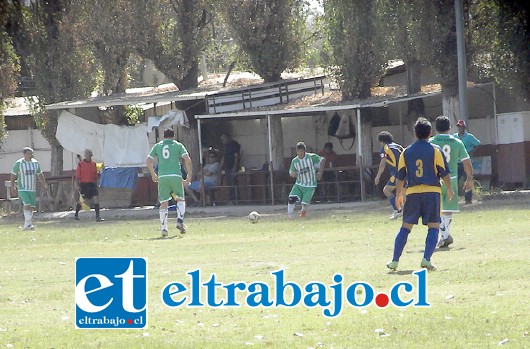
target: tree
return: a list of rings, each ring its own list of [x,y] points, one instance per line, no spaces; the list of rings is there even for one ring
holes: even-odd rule
[[[90,52],[83,48],[76,33],[75,23],[69,20],[70,16],[71,4],[69,0],[55,1],[38,0],[32,3],[29,8],[28,17],[24,23],[27,34],[30,55],[26,58],[36,85],[38,101],[35,114],[35,119],[43,135],[51,145],[51,172],[53,176],[61,175],[63,167],[63,148],[55,137],[59,115],[54,111],[45,111],[44,105],[88,96],[95,86],[95,75],[94,66],[90,63],[92,58]]]
[[[17,85],[17,78],[20,70],[19,59],[15,51],[12,40],[9,34],[13,22],[11,17],[13,9],[9,2],[0,2],[0,77],[1,75],[0,84],[0,141],[1,143],[5,136],[5,121],[4,116],[5,102],[5,98],[12,96],[16,89]]]
[[[158,70],[171,79],[180,90],[195,88],[198,84],[198,64],[200,55],[206,43],[207,34],[207,26],[211,17],[210,10],[210,4],[208,0],[167,0],[145,1],[138,0],[137,5],[139,16],[144,22],[145,26],[136,29],[138,36],[136,49],[140,55],[153,61]]]
[[[472,69],[482,78],[491,78],[511,90],[522,91],[522,98],[528,100],[530,96],[530,50],[529,11],[527,6],[525,7],[522,2],[512,1],[477,0],[470,1],[469,32],[474,47]]]
[[[249,57],[253,70],[267,82],[277,81],[281,79],[281,73],[286,69],[298,66],[304,47],[306,36],[305,20],[307,16],[306,2],[302,0],[235,0],[223,3],[222,10],[223,17],[230,27],[235,38],[243,50]]]
[[[328,38],[332,52],[333,63],[334,67],[333,74],[338,81],[341,88],[343,99],[347,100],[362,99],[371,96],[371,88],[378,79],[383,69],[383,42],[380,36],[380,31],[376,26],[380,21],[378,12],[374,2],[359,0],[324,0],[325,17],[328,23]]]

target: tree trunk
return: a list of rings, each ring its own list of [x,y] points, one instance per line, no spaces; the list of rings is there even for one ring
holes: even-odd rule
[[[52,144],[54,143],[50,144],[51,148],[51,176],[59,176],[63,174],[63,150],[64,148],[59,144]]]
[[[421,64],[419,60],[413,59],[407,62],[406,61],[407,93],[408,95],[415,94],[421,92]],[[425,116],[425,106],[424,102],[422,98],[412,99],[407,102],[408,107],[407,118],[408,124],[414,123],[416,119],[420,116]]]
[[[190,67],[187,72],[181,80],[177,83],[179,90],[183,90],[192,89],[198,87],[198,78],[199,68],[198,59],[190,64]]]
[[[442,84],[442,105],[443,115],[447,116],[451,121],[452,124],[456,124],[457,120],[461,118],[460,109],[459,97],[458,92],[458,85],[446,85]]]
[[[272,154],[272,161],[273,167],[275,171],[285,171],[284,160],[284,151],[283,134],[283,130],[281,121],[281,117],[271,117],[271,128],[272,144],[272,148],[271,152]]]

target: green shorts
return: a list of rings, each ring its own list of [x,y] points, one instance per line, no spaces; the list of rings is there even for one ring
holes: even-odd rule
[[[18,191],[18,196],[24,206],[36,207],[36,201],[37,203],[36,196],[36,192],[34,191]]]
[[[301,203],[304,204],[308,205],[310,203],[316,188],[314,187],[305,187],[295,184],[292,188],[290,193],[289,196],[296,196]]]
[[[458,180],[456,176],[455,178],[451,178],[451,183],[453,190],[455,194],[452,200],[450,201],[448,200],[447,195],[447,190],[446,186],[442,182],[442,212],[458,212],[460,211],[459,207],[458,194],[457,196],[458,190]]]
[[[158,179],[158,194],[159,202],[164,202],[169,201],[171,197],[171,193],[173,193],[177,199],[182,200],[185,198],[182,177],[178,176],[165,176]]]

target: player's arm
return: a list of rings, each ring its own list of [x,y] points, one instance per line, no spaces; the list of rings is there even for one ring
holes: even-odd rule
[[[148,156],[146,160],[146,164],[149,171],[151,175],[153,182],[158,182],[158,177],[154,170],[153,158],[150,156]]]
[[[293,161],[294,161],[294,159],[291,163],[289,171],[289,174],[291,178],[296,178],[297,176],[296,168],[295,167]]]
[[[399,179],[396,179],[396,199],[395,203],[398,210],[402,210],[406,199],[406,191],[404,185],[404,181]]]
[[[454,196],[454,192],[451,183],[450,173],[447,173],[446,175],[442,177],[442,179],[447,189],[447,198],[450,202],[453,198]]]
[[[43,173],[41,172],[37,175],[39,180],[45,189],[47,189],[47,184]]]
[[[375,185],[378,185],[379,183],[380,177],[382,174],[386,166],[386,161],[385,157],[381,157],[381,159],[378,170],[377,174],[374,180]]]
[[[462,160],[463,167],[466,174],[466,180],[464,184],[464,189],[466,192],[472,190],[473,188],[473,172],[471,160],[468,158],[469,159]]]
[[[187,153],[186,154],[182,156],[187,175],[186,180],[182,180],[185,185],[190,185],[193,174],[192,176],[192,163],[191,159]]]

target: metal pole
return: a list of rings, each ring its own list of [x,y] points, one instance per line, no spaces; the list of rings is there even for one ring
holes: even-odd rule
[[[455,8],[456,26],[457,49],[458,67],[458,81],[459,91],[460,113],[460,118],[467,123],[468,121],[467,92],[467,75],[466,64],[465,49],[464,36],[463,13],[463,0],[455,0],[454,4]]]
[[[203,166],[203,157],[202,148],[201,127],[201,120],[197,118],[197,130],[198,134],[199,150],[199,166]],[[201,168],[201,199],[203,207],[206,205],[205,195],[204,182],[204,174]],[[191,179],[190,177],[190,181],[191,183]]]
[[[358,155],[357,153],[358,158],[360,178],[361,192],[361,201],[364,201],[364,169],[363,165],[362,144],[362,140],[361,119],[361,112],[359,107],[356,111],[357,111],[357,133],[358,151]]]
[[[272,144],[272,140],[271,119],[271,115],[267,115],[268,136],[269,158],[269,173],[271,189],[271,201],[273,206],[275,204],[274,185],[273,170],[274,172],[273,163]]]

